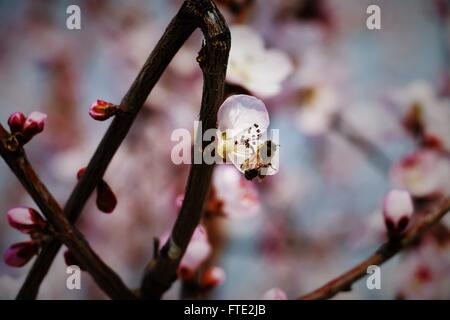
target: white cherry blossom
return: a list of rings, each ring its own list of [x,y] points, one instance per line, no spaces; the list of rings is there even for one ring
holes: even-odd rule
[[[294,67],[286,53],[276,49],[266,49],[263,40],[259,34],[248,26],[234,26],[230,28],[232,39],[231,49],[229,59],[227,75],[227,81],[234,84],[240,85],[256,95],[263,97],[268,97],[276,95],[280,92],[282,83],[292,72]]]
[[[328,131],[332,123],[334,117],[339,110],[339,103],[338,94],[334,88],[330,86],[317,86],[305,90],[305,94],[299,106],[300,109],[296,116],[296,125],[303,133],[311,135],[317,135]]]
[[[433,88],[428,82],[422,81],[415,81],[404,88],[392,94],[392,99],[402,114],[403,115],[407,114],[413,107],[419,108],[421,117],[425,128],[426,134],[437,137],[445,148],[450,150],[450,127],[448,124],[450,117],[450,110],[449,106],[450,102],[450,98],[442,98],[438,96]]]
[[[427,197],[440,194],[448,194],[450,187],[448,182],[450,178],[450,165],[448,161],[438,153],[428,149],[422,149],[408,155],[395,164],[391,169],[390,175],[392,182],[395,187],[403,188],[410,192],[413,197]]]
[[[218,140],[217,151],[218,155],[234,164],[237,169],[243,173],[249,181],[256,177],[261,178],[267,175],[271,175],[277,173],[279,160],[278,153],[278,146],[276,141],[267,140],[267,131],[270,122],[268,113],[264,103],[260,100],[254,97],[246,95],[233,95],[226,99],[218,111]]]

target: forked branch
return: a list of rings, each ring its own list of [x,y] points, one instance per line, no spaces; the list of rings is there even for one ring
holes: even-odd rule
[[[223,18],[214,4],[211,0],[187,0],[173,19],[141,70],[120,104],[122,111],[114,119],[93,156],[89,162],[86,171],[71,194],[64,208],[64,213],[71,223],[75,223],[90,196],[102,178],[114,155],[129,131],[139,111],[153,88],[173,57],[196,28],[200,27],[205,35],[205,45],[200,56],[199,61],[205,76],[204,89],[200,114],[204,129],[215,126],[217,108],[223,98],[223,86],[230,43],[230,38],[228,29]],[[198,221],[201,209],[212,172],[212,166],[200,165],[192,168],[189,180],[185,204],[180,215],[180,219],[175,226],[175,238],[181,249],[181,254],[187,244]],[[18,295],[17,299],[32,299],[36,297],[40,286],[62,244],[56,238],[43,247]],[[197,210],[191,217],[186,214],[193,209]],[[175,270],[175,264],[167,270]],[[147,280],[153,278],[148,275]],[[166,288],[167,282],[163,280]],[[198,184],[197,188],[191,187]],[[186,219],[191,222],[186,223]],[[163,252],[160,257],[164,256]]]
[[[23,149],[19,144],[16,139],[12,136],[0,125],[0,154],[21,183],[38,206],[49,223],[58,235],[59,240],[63,242],[70,250],[77,260],[93,277],[96,282],[111,298],[122,299],[131,299],[135,297],[133,293],[128,289],[122,281],[96,254],[91,248],[82,235],[74,226],[72,226],[64,215],[62,209],[34,171],[27,158]]]
[[[380,265],[387,261],[399,252],[412,244],[443,217],[446,213],[450,211],[450,198],[446,198],[432,208],[430,212],[425,215],[422,219],[408,230],[401,238],[396,241],[390,241],[384,244],[373,254],[365,260],[356,266],[327,283],[321,287],[303,296],[298,299],[311,300],[326,299],[331,298],[338,293],[349,289],[353,283],[366,275],[367,269],[370,265]]]
[[[216,126],[218,108],[223,101],[226,71],[230,46],[230,33],[224,19],[212,1],[186,1],[180,11],[178,15],[184,17],[193,22],[193,26],[201,29],[204,35],[205,41],[198,58],[203,74],[203,92],[200,113],[200,121],[202,125],[202,131],[197,132],[197,137],[202,137],[204,132]],[[194,231],[200,220],[204,202],[209,187],[214,165],[202,164],[192,164],[187,184],[184,200],[177,219],[169,239],[162,248],[156,258],[150,263],[143,280],[141,288],[142,298],[159,299],[162,295],[172,284],[176,279],[178,266],[185,252]],[[202,153],[205,146],[194,146],[194,153],[198,152]]]

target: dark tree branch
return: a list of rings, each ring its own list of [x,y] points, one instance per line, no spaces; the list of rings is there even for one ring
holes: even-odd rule
[[[75,223],[88,199],[103,176],[115,153],[126,136],[146,99],[173,57],[187,39],[198,26],[199,16],[205,13],[203,26],[205,29],[207,24],[214,24],[214,20],[217,14],[210,17],[206,16],[207,11],[197,11],[202,7],[216,7],[209,1],[199,0],[201,1],[188,0],[183,5],[179,12],[172,21],[146,62],[120,104],[123,111],[116,116],[90,161],[85,173],[73,191],[64,209],[65,214],[71,223]],[[59,250],[61,245],[59,241],[55,239],[45,246],[36,260],[27,278],[18,295],[17,299],[34,299],[37,295],[40,285],[48,271],[52,262]],[[216,47],[220,41],[221,32],[216,34],[211,30],[208,42]],[[223,64],[224,69],[226,65],[226,59]],[[214,72],[214,68],[209,68]]]
[[[121,280],[96,254],[90,247],[80,232],[70,224],[59,205],[47,189],[35,172],[28,161],[24,151],[14,136],[11,136],[0,124],[0,154],[40,209],[50,225],[53,227],[61,241],[69,248],[77,260],[93,277],[96,282],[110,297],[120,299],[129,298],[134,298],[133,294],[124,284]]]
[[[450,198],[446,198],[437,205],[417,223],[408,230],[401,238],[396,241],[391,241],[384,244],[371,256],[353,268],[334,279],[321,287],[306,295],[299,297],[299,299],[312,300],[333,298],[332,297],[341,291],[344,291],[351,287],[352,284],[367,274],[367,268],[371,265],[381,265],[402,250],[413,244],[417,240],[428,230],[440,220],[446,213],[450,211]]]
[[[114,119],[92,158],[91,159],[85,173],[71,194],[63,211],[71,223],[75,223],[90,196],[103,176],[114,155],[130,129],[138,113],[154,86],[173,57],[195,28],[191,25],[192,23],[184,19],[177,19],[176,23],[172,22],[167,29],[141,70],[123,99],[121,105],[123,112],[119,113]],[[18,295],[18,299],[32,299],[36,297],[40,285],[48,271],[52,262],[62,245],[55,239],[45,246],[38,257]]]
[[[226,70],[230,45],[230,35],[229,30],[224,19],[212,1],[208,0],[199,0],[195,1],[186,1],[175,19],[186,19],[202,30],[205,41],[198,58],[203,74],[204,83],[202,101],[199,118],[202,124],[202,131],[197,133],[197,137],[202,137],[202,133],[211,128],[216,127],[218,109],[223,100]],[[161,250],[157,258],[151,261],[144,275],[141,287],[142,298],[159,299],[162,295],[172,284],[176,279],[177,269],[194,231],[200,220],[204,201],[209,188],[213,166],[202,162],[201,164],[192,164],[187,184],[184,200],[170,237]],[[202,147],[196,142],[194,153],[202,152],[205,145],[201,143]]]

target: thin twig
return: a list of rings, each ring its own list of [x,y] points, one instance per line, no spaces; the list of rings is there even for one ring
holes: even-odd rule
[[[199,0],[195,1],[186,1],[177,16],[185,16],[194,23],[193,26],[201,29],[204,35],[205,41],[198,58],[203,74],[204,81],[202,101],[199,118],[202,124],[202,132],[198,132],[197,137],[202,137],[205,131],[216,126],[218,109],[223,100],[226,70],[230,45],[230,33],[225,21],[213,2],[209,0]],[[204,201],[208,191],[213,170],[213,166],[203,162],[199,164],[192,164],[187,184],[186,191],[183,203],[169,239],[162,248],[157,258],[151,261],[142,281],[141,294],[142,298],[159,299],[162,295],[172,284],[176,279],[177,270],[181,259],[185,252],[194,231],[200,220]],[[201,154],[205,146],[202,142],[202,148],[194,147],[194,151]]]
[[[450,211],[450,199],[449,197],[441,201],[438,205],[437,205],[417,223],[408,230],[401,238],[396,241],[391,241],[384,244],[373,254],[361,263],[317,289],[303,296],[299,297],[299,299],[310,300],[327,299],[332,297],[341,291],[348,290],[352,284],[367,274],[367,268],[371,265],[381,265],[399,252],[412,244],[443,217],[446,213]]]
[[[70,250],[77,260],[92,276],[98,285],[112,298],[125,299],[135,298],[133,293],[127,288],[119,277],[98,257],[78,230],[72,226],[64,215],[62,209],[34,171],[27,158],[23,149],[19,144],[16,139],[12,136],[0,125],[0,154],[40,209],[50,225],[55,229],[61,240]]]
[[[147,60],[120,104],[122,111],[114,119],[89,163],[85,173],[74,189],[64,209],[65,214],[71,223],[75,223],[87,201],[104,174],[114,155],[129,131],[138,113],[151,91],[174,56],[194,30],[196,26],[188,15],[182,10],[172,21]],[[50,267],[52,262],[62,245],[55,239],[43,248],[28,275],[18,295],[17,299],[34,299],[38,293],[39,287]]]

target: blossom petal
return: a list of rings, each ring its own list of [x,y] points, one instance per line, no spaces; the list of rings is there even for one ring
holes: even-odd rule
[[[234,95],[227,98],[219,109],[218,114],[218,126],[220,131],[232,130],[234,131],[245,130],[256,125],[261,132],[265,132],[270,124],[269,115],[265,105],[262,101],[252,96],[246,95]]]
[[[251,28],[247,26],[241,25],[236,26],[232,26],[230,29],[232,40],[230,52],[230,62],[233,62],[235,60],[240,60],[245,59],[249,55],[260,52],[264,50],[264,43],[262,38],[256,31]]]
[[[18,207],[9,210],[7,214],[8,223],[14,228],[24,233],[28,233],[37,228],[38,227],[42,227],[45,223],[45,221],[34,209],[25,207]]]
[[[4,260],[7,265],[14,267],[21,267],[27,263],[38,251],[38,246],[32,241],[17,243],[12,245],[5,251],[4,256]]]

